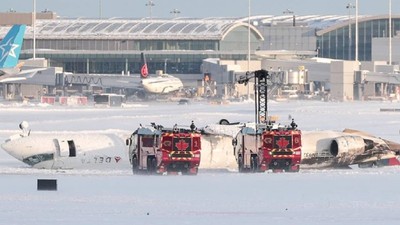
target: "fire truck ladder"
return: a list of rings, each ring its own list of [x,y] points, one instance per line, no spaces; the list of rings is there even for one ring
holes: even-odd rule
[[[237,81],[240,85],[241,84],[247,85],[250,79],[254,78],[255,82],[254,92],[255,100],[255,121],[257,125],[263,123],[267,123],[268,121],[268,109],[267,105],[268,93],[268,82],[267,82],[270,77],[268,71],[264,70],[258,70],[254,72],[247,72],[245,76],[240,76]]]
[[[265,128],[269,125],[268,110],[267,106],[268,92],[268,82],[267,82],[270,77],[268,71],[264,70],[258,70],[251,73],[247,72],[245,76],[241,76],[237,81],[240,85],[241,84],[247,85],[250,79],[254,78],[254,82],[255,112],[255,129],[256,133],[255,138],[255,142],[256,144],[255,148],[256,152],[258,149],[257,142],[263,132],[259,133],[261,127]],[[259,171],[259,154],[252,153],[250,156],[250,171],[255,172]],[[243,152],[242,158],[245,159],[246,157]]]

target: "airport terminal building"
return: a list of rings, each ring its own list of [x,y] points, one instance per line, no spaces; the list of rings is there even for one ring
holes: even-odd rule
[[[96,73],[104,74],[139,73],[140,63],[140,53],[145,51],[150,72],[154,74],[156,70],[164,70],[168,73],[175,74],[202,74],[200,69],[202,60],[206,58],[221,58],[235,60],[243,60],[247,58],[248,23],[234,19],[209,18],[203,19],[191,19],[184,18],[167,20],[161,19],[56,19],[36,20],[36,57],[49,59],[49,66],[63,67],[65,71],[76,73]],[[21,57],[23,59],[31,58],[33,51],[33,33],[32,28],[28,27]],[[250,26],[250,36],[253,48],[259,46],[259,42],[263,40],[262,35],[254,26]],[[8,28],[2,28],[2,33],[6,32]]]
[[[36,57],[49,59],[49,66],[63,67],[65,71],[76,73],[98,73],[103,74],[118,73],[138,73],[140,65],[140,52],[147,52],[149,68],[151,73],[165,68],[167,73],[176,74],[201,74],[201,68],[202,60],[208,58],[219,58],[223,60],[247,60],[249,28],[247,18],[213,18],[195,19],[185,18],[163,19],[59,19],[54,12],[46,11],[38,14],[36,25]],[[355,42],[355,17],[343,16],[295,16],[291,15],[271,16],[251,16],[250,35],[250,50],[253,59],[257,59],[254,54],[256,50],[265,51],[270,51],[268,57],[273,58],[280,54],[278,51],[291,51],[299,57],[304,58],[317,56],[325,58],[349,60],[354,60]],[[388,16],[361,16],[359,20],[359,61],[368,61],[372,60],[372,38],[385,38],[390,34],[395,37],[400,29],[400,16],[393,16],[392,32],[388,31]],[[0,18],[13,18],[6,20],[10,24],[21,21],[31,26],[31,13],[0,13]],[[22,52],[21,59],[31,58],[33,51],[33,27],[28,27]],[[4,35],[10,27],[6,26],[0,28],[0,35]]]
[[[186,18],[160,19],[125,19],[115,18],[105,19],[59,18],[54,12],[46,11],[37,15],[35,34],[36,40],[36,58],[46,58],[49,67],[61,67],[63,71],[79,74],[138,74],[140,70],[140,53],[145,51],[150,74],[160,70],[179,77],[195,80],[202,79],[204,72],[210,72],[204,69],[204,59],[216,58],[243,66],[239,70],[246,71],[244,64],[250,55],[251,61],[264,61],[259,65],[268,68],[292,69],[307,63],[293,63],[292,68],[287,67],[288,63],[266,62],[276,60],[303,60],[317,57],[342,60],[355,60],[355,17],[347,15],[327,15],[323,16],[313,15],[299,16],[295,15],[261,16],[250,17],[250,25],[247,18],[204,18],[200,19]],[[389,34],[393,39],[393,49],[400,49],[400,38],[396,38],[400,27],[400,16],[392,16],[392,30],[389,31],[389,16],[359,16],[359,40],[358,53],[360,61],[369,61],[377,59],[383,61],[389,61],[389,54],[383,54],[381,49],[385,47]],[[13,23],[24,23],[28,26],[20,59],[28,59],[33,57],[33,42],[32,13],[0,13],[0,36],[4,36]],[[394,52],[392,62],[400,62],[400,55]],[[218,70],[212,72],[211,76],[215,77],[222,76]],[[227,79],[220,78],[221,83]],[[251,66],[250,71],[257,67]]]

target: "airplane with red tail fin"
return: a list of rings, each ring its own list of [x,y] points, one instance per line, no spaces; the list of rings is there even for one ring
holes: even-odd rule
[[[178,78],[168,74],[164,73],[158,75],[152,76],[149,75],[149,73],[145,55],[146,54],[142,53],[141,54],[142,63],[140,72],[141,74],[141,80],[143,88],[149,93],[156,94],[168,94],[172,92],[178,91],[183,88],[183,84],[181,80]]]

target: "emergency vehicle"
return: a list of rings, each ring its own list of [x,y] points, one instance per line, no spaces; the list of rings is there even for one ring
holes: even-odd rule
[[[152,174],[179,173],[183,174],[196,175],[200,164],[201,152],[201,134],[192,122],[190,128],[181,127],[176,125],[172,128],[165,128],[162,126],[153,124],[147,127],[139,127],[126,141],[126,143],[129,148],[129,155],[133,173],[136,174],[141,173]]]
[[[270,169],[275,172],[279,171],[296,172],[300,170],[301,152],[301,131],[297,129],[297,125],[293,119],[291,124],[287,126],[283,126],[276,124],[276,117],[272,117],[268,116],[267,100],[268,96],[268,81],[270,77],[268,71],[263,70],[259,70],[252,73],[248,73],[238,79],[238,83],[247,85],[250,79],[254,77],[255,83],[255,122],[253,126],[244,125],[233,139],[232,142],[239,172],[264,172]]]

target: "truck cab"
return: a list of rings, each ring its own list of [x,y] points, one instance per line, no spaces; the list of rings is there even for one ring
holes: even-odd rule
[[[141,127],[136,130],[126,142],[129,149],[129,155],[132,168],[134,174],[139,173],[161,174],[168,173],[197,174],[200,163],[201,141],[201,136],[200,132],[193,128],[187,128],[175,125],[173,128],[165,128],[161,126],[153,126],[147,127]]]
[[[285,127],[271,126],[263,124],[254,127],[248,126],[244,126],[232,141],[235,156],[238,166],[238,172],[264,172],[267,170],[271,170],[274,172],[284,171],[289,172],[298,172],[301,158],[301,131],[296,128],[291,126]]]

